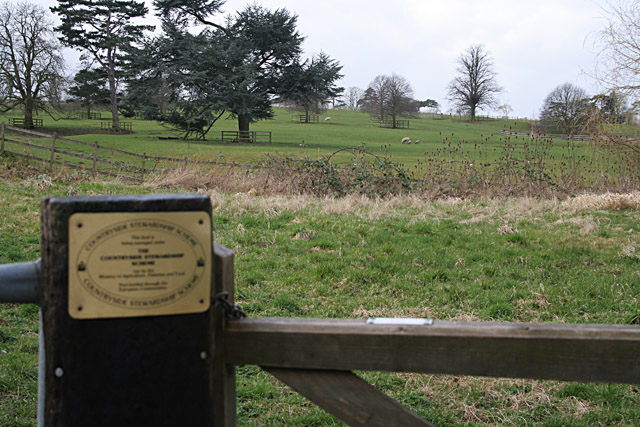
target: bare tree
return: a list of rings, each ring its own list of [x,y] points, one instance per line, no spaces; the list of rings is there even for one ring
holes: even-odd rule
[[[627,93],[640,91],[640,0],[617,0],[607,3],[608,9],[604,9],[607,21],[606,27],[596,34],[594,41],[596,46],[599,50],[596,63],[596,76],[608,89],[622,91]]]
[[[347,109],[354,111],[358,110],[360,107],[361,101],[364,95],[364,91],[358,87],[349,87],[343,96],[343,100],[345,104]]]
[[[387,84],[387,94],[385,104],[385,109],[386,115],[390,117],[392,122],[392,127],[396,129],[396,122],[399,116],[408,112],[417,112],[419,109],[419,102],[414,100],[413,99],[413,90],[410,84],[404,77],[394,74],[386,78]]]
[[[506,102],[502,104],[497,108],[502,112],[504,118],[507,119],[508,119],[509,115],[512,111],[513,113],[513,107],[512,109],[511,105]]]
[[[363,109],[376,116],[381,120],[385,117],[385,102],[388,90],[386,76],[378,75],[371,81],[362,98]]]
[[[458,107],[462,107],[469,110],[471,121],[475,121],[476,114],[476,110],[483,107],[494,108],[498,105],[496,95],[502,92],[502,88],[496,83],[497,74],[494,69],[493,60],[488,52],[485,51],[483,45],[471,45],[458,59],[458,66],[457,71],[459,75],[450,82],[448,88],[448,99]]]
[[[412,99],[413,94],[413,90],[410,84],[404,77],[394,74],[390,76],[379,75],[375,77],[365,92],[362,98],[362,109],[377,117],[381,120],[388,118],[392,121],[392,127],[396,129],[396,122],[398,117],[406,113],[413,113],[418,111],[420,107],[420,103]]]
[[[570,83],[564,83],[551,91],[545,98],[540,116],[540,120],[543,127],[550,131],[561,132],[565,134],[570,135],[583,131],[588,120],[588,115],[589,99],[584,89]]]
[[[26,127],[33,127],[34,112],[39,109],[51,113],[51,104],[58,100],[64,80],[64,61],[60,46],[52,30],[52,23],[48,18],[46,10],[40,6],[27,3],[19,3],[15,5],[3,2],[0,6],[0,111],[8,111],[18,107],[24,110],[24,123]]]
[[[631,108],[624,113],[626,117],[621,121],[621,105],[615,105],[618,101],[628,97],[632,100],[640,95],[640,0],[608,0],[603,8],[606,20],[606,26],[596,34],[593,40],[598,52],[595,64],[595,76],[604,88],[603,94],[593,98],[597,115],[591,121],[590,125],[595,125],[602,141],[606,142],[609,147],[614,147],[632,155],[635,160],[640,156],[640,139],[617,134],[615,126],[611,126],[612,122],[634,122]],[[637,111],[638,107],[638,101],[632,102],[632,108]]]

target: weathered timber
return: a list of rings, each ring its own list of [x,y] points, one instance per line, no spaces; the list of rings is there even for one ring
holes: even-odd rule
[[[249,318],[230,322],[226,332],[226,361],[237,365],[250,364],[281,368],[395,371],[502,377],[624,383],[640,383],[640,327],[621,325],[588,325],[461,322],[436,321],[430,326],[369,325],[363,320]]]
[[[165,426],[212,425],[214,420],[214,345],[213,340],[214,308],[199,314],[82,320],[72,319],[68,313],[68,251],[69,217],[75,213],[201,211],[211,212],[210,199],[203,195],[154,195],[150,196],[121,196],[58,198],[45,198],[42,202],[42,281],[40,301],[42,307],[45,359],[44,375],[45,379],[44,426]]]
[[[234,427],[236,418],[236,380],[235,365],[223,363],[215,363],[213,367],[213,375],[215,379],[213,383],[214,411],[214,427]],[[228,300],[233,305],[234,291],[234,254],[231,250],[214,242],[214,283],[213,292],[214,296],[221,292],[229,293]],[[224,361],[224,340],[223,333],[226,322],[224,310],[215,310],[213,317],[213,358],[217,361]]]
[[[429,423],[388,396],[350,372],[345,371],[263,368],[274,376],[307,398],[351,427],[375,427],[434,426]]]

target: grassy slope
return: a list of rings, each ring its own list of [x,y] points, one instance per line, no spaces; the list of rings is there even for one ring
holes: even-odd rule
[[[276,107],[274,119],[253,124],[251,130],[273,132],[273,144],[239,144],[214,142],[222,130],[238,130],[234,120],[222,120],[214,126],[208,137],[209,141],[202,142],[175,140],[159,140],[158,138],[178,135],[153,121],[133,120],[133,135],[118,135],[98,133],[100,124],[98,120],[63,120],[55,122],[51,119],[45,119],[45,132],[74,133],[73,138],[81,141],[100,144],[141,154],[145,152],[160,156],[182,157],[186,155],[207,159],[222,158],[239,163],[253,163],[261,159],[264,153],[289,155],[295,157],[309,156],[315,158],[328,154],[344,147],[357,146],[364,142],[370,151],[379,153],[382,146],[390,146],[394,161],[411,165],[424,158],[424,152],[434,152],[450,142],[466,141],[465,149],[472,151],[475,143],[492,134],[497,135],[501,129],[510,128],[526,133],[529,129],[528,123],[498,120],[478,122],[474,124],[425,118],[411,120],[411,129],[380,129],[376,123],[370,122],[368,114],[341,110],[332,110],[327,113],[331,121],[322,121],[317,124],[302,124],[290,122],[290,112]],[[491,156],[499,155],[493,150],[504,143],[495,135],[487,154]],[[404,145],[399,142],[405,136],[422,141],[419,145]]]
[[[287,197],[262,198],[247,194],[225,195],[213,193],[215,240],[235,250],[238,299],[250,316],[362,317],[373,316],[405,316],[447,319],[597,323],[639,323],[638,300],[640,293],[640,212],[581,208],[576,203],[525,199],[462,202],[456,199],[430,203],[411,198],[382,201],[354,198],[336,200]],[[528,424],[561,425],[640,425],[640,393],[638,387],[406,374],[364,373],[365,378],[438,425]],[[46,195],[99,194],[124,194],[153,192],[157,189],[74,182],[40,175],[21,179],[9,176],[8,165],[0,164],[2,211],[0,218],[0,259],[1,263],[33,260],[39,256],[39,199]],[[34,425],[37,352],[37,309],[33,306],[1,305],[0,316],[0,426]],[[238,399],[240,425],[332,425],[338,422],[254,367],[239,368]]]
[[[217,142],[220,130],[236,130],[236,123],[232,120],[222,120],[214,126],[207,141],[160,140],[177,134],[152,121],[133,120],[134,133],[130,135],[99,133],[99,120],[45,120],[45,132],[57,132],[62,135],[73,134],[74,139],[136,153],[167,157],[212,160],[241,164],[252,164],[268,158],[320,159],[345,147],[365,147],[368,153],[388,157],[392,161],[403,165],[411,178],[421,179],[436,189],[441,188],[464,192],[466,188],[477,187],[479,192],[486,183],[512,185],[508,191],[521,191],[521,187],[531,186],[566,192],[603,188],[628,191],[639,183],[636,158],[614,150],[596,148],[591,142],[575,142],[500,135],[501,129],[527,133],[530,129],[529,123],[504,120],[493,120],[471,123],[448,120],[434,120],[426,115],[411,120],[411,128],[402,130],[382,129],[364,113],[339,110],[327,111],[332,120],[311,124],[292,123],[288,110],[275,108],[275,119],[252,124],[252,129],[273,132],[273,144],[229,143]],[[120,160],[140,166],[142,160],[100,150],[98,156],[104,160]],[[350,151],[343,151],[331,159],[336,163],[343,163],[348,170],[355,162]],[[71,151],[83,151],[90,158],[94,148],[74,145],[58,140],[57,147]],[[91,161],[66,156],[63,160],[91,168]],[[48,139],[28,137],[30,141],[49,147],[52,142]],[[31,149],[30,154],[49,160],[47,151]],[[401,139],[406,136],[421,144],[401,144]],[[145,167],[157,170],[165,166],[147,162]],[[104,166],[112,173],[119,173],[118,167]]]

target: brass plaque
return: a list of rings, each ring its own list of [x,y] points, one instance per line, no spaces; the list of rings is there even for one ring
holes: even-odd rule
[[[207,212],[154,212],[150,213],[76,213],[71,216],[69,222],[69,300],[68,310],[71,318],[82,319],[151,316],[206,312],[210,305],[212,253],[211,220]]]

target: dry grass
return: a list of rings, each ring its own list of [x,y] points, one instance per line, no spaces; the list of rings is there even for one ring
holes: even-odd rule
[[[574,198],[568,199],[562,203],[562,207],[572,212],[602,210],[615,210],[619,211],[624,210],[640,210],[640,191],[623,194],[616,193],[594,194],[586,194],[578,196]]]

